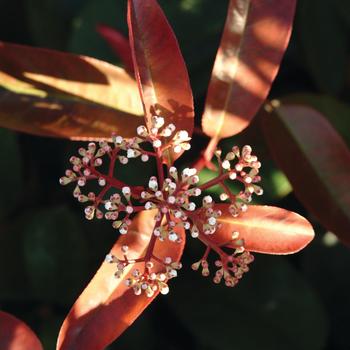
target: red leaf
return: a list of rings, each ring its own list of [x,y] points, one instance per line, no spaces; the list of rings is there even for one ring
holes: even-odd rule
[[[294,15],[296,0],[231,0],[229,6],[225,27],[215,62],[210,83],[202,124],[204,132],[211,137],[220,138],[232,136],[238,133],[247,127],[269,92],[272,82],[276,75],[283,55],[289,41]]]
[[[134,71],[132,57],[129,40],[123,36],[120,32],[109,26],[103,24],[99,24],[96,28],[98,33],[106,40],[109,45],[116,55],[116,56],[120,58],[125,67],[126,70],[133,75]]]
[[[128,0],[128,17],[129,35],[134,64],[135,73],[144,107],[146,123],[150,128],[150,117],[155,114],[165,117],[166,123],[174,123],[178,130],[187,130],[190,136],[193,130],[193,119],[194,115],[193,98],[188,75],[177,41],[171,28],[164,14],[158,4],[155,0]]]
[[[314,232],[310,223],[304,218],[298,214],[284,209],[270,206],[249,206],[247,212],[241,214],[235,218],[228,212],[229,204],[217,204],[214,209],[219,209],[224,213],[218,220],[222,225],[220,229],[213,235],[211,239],[220,245],[231,240],[232,232],[239,231],[239,237],[244,239],[245,245],[245,250],[253,252],[281,255],[282,254],[291,254],[297,252],[305,247],[314,238]]]
[[[112,132],[116,132],[125,137],[134,136],[136,127],[141,124],[143,114],[136,83],[124,70],[97,59],[50,50],[5,43],[0,43],[0,127],[8,128],[41,136],[63,137],[73,139],[97,139],[110,137]]]
[[[13,316],[0,310],[0,350],[44,350],[39,340],[30,328],[24,323]]]
[[[57,350],[102,350],[128,328],[157,295],[150,298],[143,293],[139,296],[135,295],[132,289],[128,288],[123,282],[130,276],[130,268],[119,280],[114,277],[116,269],[114,264],[103,263],[89,284],[75,303],[63,324],[58,338]],[[136,216],[127,235],[121,236],[110,252],[121,259],[120,248],[124,245],[128,245],[130,259],[143,257],[153,231],[155,210],[150,211],[143,211]],[[169,255],[173,261],[180,261],[185,242],[184,231],[178,231],[183,243],[161,242],[158,239],[153,253],[162,260]],[[136,267],[142,268],[139,263],[131,266],[131,268]],[[157,270],[161,266],[155,266]]]
[[[273,110],[272,114],[266,116],[263,121],[264,131],[271,151],[277,163],[286,174],[292,185],[297,197],[310,212],[314,214],[323,226],[338,235],[345,244],[350,245],[350,194],[349,190],[350,178],[350,152],[344,141],[328,121],[318,112],[309,107],[294,105],[283,105]]]

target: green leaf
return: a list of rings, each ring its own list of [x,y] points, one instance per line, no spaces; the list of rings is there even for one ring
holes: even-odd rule
[[[344,22],[347,26],[348,31],[350,27],[350,2],[342,0],[335,0],[334,3],[336,10],[337,11],[339,16]]]
[[[346,277],[350,275],[350,257],[349,250],[338,242],[335,235],[328,232],[316,242],[309,249],[305,250],[301,260],[302,271],[313,286],[315,290],[319,293],[323,300],[331,321],[331,343],[330,348],[337,349],[347,349],[349,344],[348,329],[348,323],[350,311],[350,301],[349,297],[350,283],[350,279]]]
[[[99,58],[113,63],[119,61],[115,54],[112,50],[96,30],[98,24],[103,24],[111,26],[119,30],[127,37],[126,14],[126,1],[121,2],[112,0],[90,0],[74,18],[72,31],[68,45],[68,50],[76,53]]]
[[[150,309],[146,309],[144,313],[134,322],[132,326],[115,341],[115,346],[111,349],[130,350],[136,350],[140,349],[140,344],[142,344],[142,350],[153,350],[157,348],[156,346],[158,338],[159,338],[158,329],[156,325],[150,317],[149,310]]]
[[[0,128],[0,160],[1,164],[0,181],[0,218],[5,216],[11,212],[17,201],[22,190],[22,167],[19,147],[16,134],[14,132]]]
[[[76,0],[72,1],[68,0],[26,0],[25,2],[26,12],[29,28],[36,45],[51,48],[56,48],[65,49],[72,25],[72,19],[82,6],[85,0]]]
[[[29,287],[32,289],[34,297],[47,302],[54,302],[65,305],[73,302],[87,276],[87,270],[88,254],[86,242],[75,217],[68,208],[62,207],[58,207],[53,209],[46,209],[35,213],[25,224],[23,235],[22,249],[24,256],[24,264],[23,269],[27,273],[29,280]]]
[[[24,271],[25,262],[21,248],[22,240],[22,230],[21,225],[28,216],[20,216],[9,226],[2,225],[0,235],[0,274],[1,278],[0,297],[1,300],[10,301],[26,301],[32,299],[32,295],[28,277]],[[26,285],[26,289],[22,287]]]
[[[311,74],[314,81],[319,89],[323,92],[331,94],[337,94],[341,92],[345,81],[348,58],[348,34],[345,29],[339,18],[334,2],[325,0],[304,0],[299,3],[296,19],[296,27],[302,50],[303,58],[302,62],[305,63],[307,69]]]
[[[251,270],[234,289],[215,285],[212,281],[196,275],[194,271],[183,273],[176,289],[168,300],[173,310],[194,336],[204,345],[213,350],[229,350],[233,349],[242,350],[265,350],[278,349],[291,350],[300,349],[317,350],[322,349],[327,338],[328,327],[325,313],[318,297],[303,278],[290,265],[285,258],[277,257],[258,256],[255,263],[251,264]]]

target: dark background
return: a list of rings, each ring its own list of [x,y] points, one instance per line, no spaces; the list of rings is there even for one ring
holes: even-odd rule
[[[191,263],[199,259],[203,249],[197,241],[189,240],[183,261],[184,267],[178,278],[170,283],[171,290],[168,296],[161,296],[110,349],[152,349],[249,350],[306,349],[349,350],[350,304],[350,251],[340,244],[332,233],[327,233],[295,198],[288,181],[271,160],[262,135],[258,116],[252,126],[241,135],[224,141],[222,148],[249,142],[263,161],[265,203],[279,206],[304,214],[313,224],[318,236],[309,247],[295,256],[281,257],[256,255],[256,261],[240,284],[234,289],[217,286],[190,269]],[[59,327],[72,304],[97,269],[116,238],[116,232],[105,222],[86,222],[82,206],[71,197],[70,189],[59,187],[58,180],[68,165],[68,159],[78,147],[78,143],[19,134],[0,128],[0,308],[15,315],[29,324],[42,340],[46,349],[54,349]],[[350,30],[350,2],[346,0],[299,0],[292,38],[270,97],[300,101],[313,106],[325,114],[349,144],[350,62],[349,58]],[[0,40],[85,54],[118,64],[117,58],[95,31],[96,23],[108,24],[127,34],[125,0],[0,0]],[[188,67],[196,101],[196,120],[199,125],[205,94],[226,14],[227,0],[161,0],[161,4],[177,36]],[[191,153],[185,157],[180,166],[193,159],[207,140],[196,135]],[[128,175],[134,181],[138,181],[138,171],[132,166]],[[203,179],[212,175],[207,171],[202,174]]]

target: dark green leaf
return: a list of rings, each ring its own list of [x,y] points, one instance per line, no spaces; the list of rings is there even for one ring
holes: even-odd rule
[[[306,68],[310,71],[317,86],[322,92],[333,94],[338,94],[344,86],[344,82],[346,74],[346,64],[348,60],[347,52],[348,48],[348,39],[347,34],[340,20],[333,2],[326,0],[302,0],[299,4],[296,20],[296,26],[303,52]]]
[[[30,280],[29,284],[33,291],[34,296],[42,300],[49,302],[55,302],[61,304],[72,303],[79,292],[87,276],[87,249],[86,242],[74,215],[66,207],[59,207],[57,208],[44,210],[36,212],[26,224],[24,228],[23,246],[24,260],[25,264],[23,267]]]
[[[72,25],[72,19],[82,6],[85,0],[26,0],[25,3],[28,22],[32,37],[33,37],[36,45],[51,48],[60,49],[64,50],[65,49]]]
[[[0,179],[0,218],[6,216],[14,206],[19,198],[19,195],[22,189],[21,187],[22,183],[22,167],[18,142],[17,141],[17,135],[13,132],[0,128],[0,160],[1,164]]]
[[[319,293],[324,302],[331,321],[331,337],[330,341],[332,349],[343,350],[347,350],[349,346],[349,340],[348,333],[349,325],[350,303],[349,295],[350,285],[350,279],[346,276],[350,276],[350,257],[349,250],[338,242],[337,238],[332,233],[328,232],[314,244],[310,248],[305,251],[302,257],[302,265],[303,271],[310,282]]]
[[[212,281],[199,276],[194,276],[195,271],[182,274],[182,285],[178,286],[168,300],[174,311],[194,335],[204,344],[214,350],[267,350],[276,349],[293,350],[297,349],[308,350],[318,350],[323,348],[327,337],[327,323],[325,314],[317,296],[302,277],[290,266],[285,258],[275,257],[259,256],[256,262],[252,265],[251,270],[235,289],[222,286],[216,286]]]

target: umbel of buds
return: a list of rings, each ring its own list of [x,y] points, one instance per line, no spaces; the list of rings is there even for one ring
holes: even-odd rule
[[[239,233],[234,231],[231,241],[224,244],[234,248],[232,254],[228,254],[220,247],[215,245],[212,238],[220,226],[221,210],[216,210],[213,198],[207,194],[202,196],[202,192],[213,186],[219,186],[223,189],[219,200],[230,203],[229,210],[232,216],[236,217],[247,210],[254,194],[260,195],[264,192],[258,184],[260,180],[259,171],[261,165],[250,146],[244,146],[241,150],[236,146],[223,157],[221,150],[216,152],[219,173],[217,177],[199,186],[199,177],[195,168],[187,168],[179,170],[171,164],[164,169],[162,160],[167,152],[179,153],[190,149],[190,138],[186,130],[177,131],[173,124],[165,125],[164,118],[154,115],[150,129],[142,125],[137,128],[137,136],[127,139],[112,134],[112,143],[102,141],[98,143],[89,143],[87,147],[78,149],[79,155],[69,158],[73,169],[66,170],[65,176],[60,178],[61,185],[74,184],[73,196],[80,202],[85,204],[84,214],[89,221],[95,218],[110,220],[114,229],[123,235],[127,234],[134,214],[142,210],[156,209],[153,232],[150,241],[149,250],[153,249],[155,240],[181,243],[181,239],[176,232],[179,227],[188,232],[193,238],[197,238],[207,246],[205,253],[201,260],[191,266],[195,271],[201,267],[203,276],[209,275],[208,255],[214,249],[220,259],[215,261],[216,271],[214,282],[219,284],[222,279],[227,286],[233,287],[248,269],[248,265],[253,261],[252,255],[244,249],[244,241],[239,238]],[[181,266],[180,262],[173,262],[169,257],[162,261],[154,255],[152,251],[147,251],[144,258],[138,259],[137,263],[142,262],[144,266],[142,270],[135,268],[125,283],[132,288],[137,295],[143,292],[150,297],[156,292],[167,293],[169,289],[167,283],[169,279],[177,276],[177,271]],[[130,160],[137,158],[146,163],[151,157],[155,158],[157,165],[157,174],[148,179],[146,187],[128,185],[114,177],[115,167],[127,165]],[[107,255],[106,262],[116,264],[116,278],[124,277],[126,267],[137,262],[127,257],[128,247],[123,246],[123,259],[119,259],[112,255]],[[231,181],[241,183],[241,190],[237,193],[232,193],[227,183]],[[90,182],[94,182],[101,188],[98,192],[84,191]],[[161,272],[153,272],[155,262],[163,267]],[[102,166],[107,162],[107,167]]]

